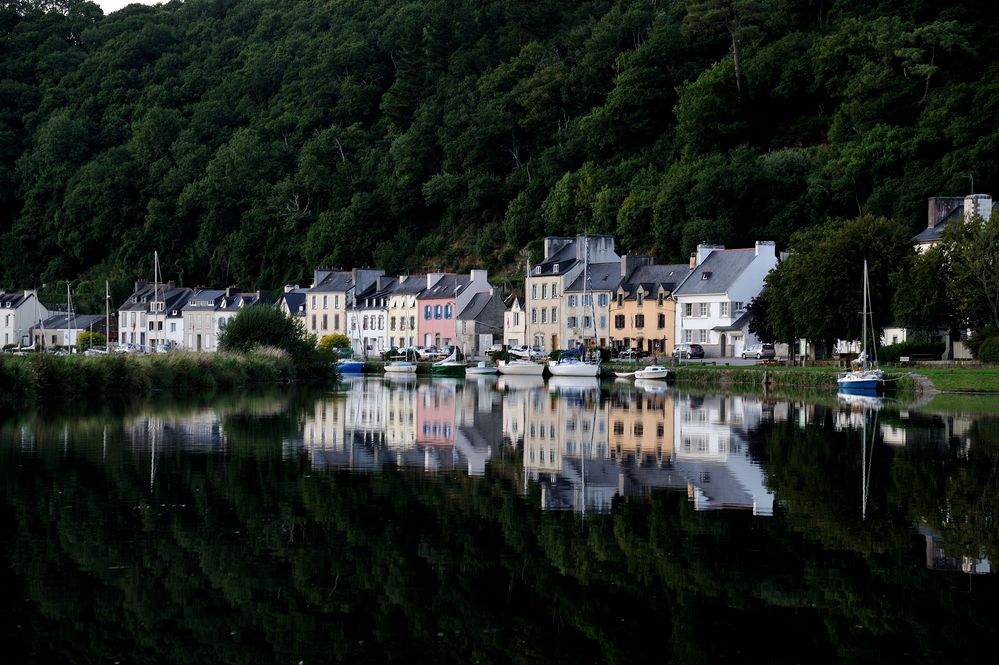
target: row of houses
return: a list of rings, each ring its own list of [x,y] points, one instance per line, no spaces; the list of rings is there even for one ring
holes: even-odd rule
[[[516,299],[504,317],[504,341],[510,345],[526,344],[550,350],[594,345],[668,355],[677,344],[690,343],[702,344],[708,357],[735,357],[756,340],[748,330],[747,304],[761,292],[766,274],[777,265],[778,259],[774,242],[760,241],[750,248],[728,249],[721,245],[701,244],[687,264],[656,264],[651,256],[617,255],[612,235],[582,235],[574,237],[546,237],[542,261],[527,270],[524,300]]]

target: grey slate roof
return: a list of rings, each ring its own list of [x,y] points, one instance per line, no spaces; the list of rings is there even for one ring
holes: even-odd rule
[[[570,270],[578,261],[576,258],[576,242],[574,238],[573,240],[552,255],[535,266],[531,266],[530,276],[549,276],[563,274]],[[535,270],[540,268],[539,272],[536,274]],[[557,265],[558,270],[555,269]]]
[[[69,318],[69,328],[75,330],[89,330],[91,324],[103,323],[105,320],[105,315],[94,315],[82,314],[69,317],[64,313],[51,316],[39,325],[32,326],[33,329],[38,330],[43,328],[48,330],[67,329],[67,318]]]
[[[202,289],[194,293],[187,304],[183,308],[184,311],[215,311],[219,306],[220,302],[225,296],[225,291],[217,289]],[[207,301],[210,304],[200,304]]]
[[[122,312],[137,311],[148,311],[151,302],[158,298],[163,301],[165,310],[168,314],[173,310],[181,309],[193,293],[193,289],[181,287],[172,287],[167,283],[155,284],[150,283],[140,286],[117,310]]]
[[[457,319],[468,320],[475,320],[489,302],[494,296],[488,292],[481,292],[475,294],[463,310],[458,315]]]
[[[608,262],[606,263],[592,263],[585,267],[583,271],[564,292],[582,292],[588,289],[584,277],[585,272],[589,282],[588,291],[613,291],[621,282],[621,262]]]
[[[699,265],[692,272],[686,280],[673,292],[677,295],[722,294],[727,292],[738,278],[753,261],[756,257],[755,247],[745,249],[715,250]]]
[[[412,275],[402,282],[396,281],[392,293],[394,295],[420,295],[426,288],[426,277],[422,275]]]
[[[471,280],[470,275],[444,275],[432,288],[424,290],[418,297],[419,300],[449,298],[461,293],[468,285]]]
[[[17,309],[27,298],[24,291],[18,292],[0,292],[0,309]]]
[[[291,291],[282,293],[281,299],[286,305],[289,312],[293,315],[304,316],[305,313],[303,309],[306,299],[305,289],[296,289]]]
[[[963,206],[958,206],[952,210],[941,220],[932,227],[928,227],[911,239],[918,243],[930,243],[942,239],[943,234],[948,223],[955,219],[962,217],[964,212]]]
[[[636,300],[639,286],[649,295],[656,294],[661,286],[667,293],[672,293],[676,288],[690,273],[689,264],[658,264],[656,265],[644,265],[634,269],[630,275],[621,281],[620,288],[628,292],[624,300]]]
[[[336,271],[338,272],[330,272],[321,277],[323,279],[308,291],[312,292],[345,292],[353,287],[353,277],[351,272]]]

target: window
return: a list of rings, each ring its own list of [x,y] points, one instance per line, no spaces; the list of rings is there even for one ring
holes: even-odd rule
[[[593,303],[592,294],[587,294],[582,297],[582,303],[584,307],[590,307]]]
[[[543,299],[547,299],[547,293],[548,285],[546,284],[542,284],[541,294],[541,298]]]
[[[733,301],[732,304],[732,312],[736,312],[744,310],[744,303],[740,301]]]
[[[531,312],[531,322],[532,324],[537,323],[537,309],[532,307]]]
[[[568,306],[571,308],[575,308],[577,305],[577,296],[573,295],[569,295],[571,296],[568,296]]]
[[[317,317],[314,313],[311,318],[311,328],[316,331],[316,327]]]
[[[412,316],[410,318],[410,327],[411,331],[416,329],[415,318],[416,317]]]
[[[170,325],[170,331],[171,333],[175,333],[176,331],[176,322],[171,322]]]
[[[618,293],[617,298],[617,304],[618,308],[623,306],[623,302],[624,296],[622,293]]]
[[[729,302],[721,302],[720,305],[720,316],[725,317],[729,315]]]
[[[712,271],[707,271],[703,272],[701,277],[702,281],[706,281],[710,279],[712,275]]]
[[[607,318],[605,315],[601,315],[599,319],[599,327],[602,329],[606,329],[607,325]],[[602,347],[603,343],[601,343]]]
[[[558,263],[555,263],[553,266],[553,272],[555,273],[559,272],[559,267],[560,267]]]
[[[324,313],[322,316],[322,327],[324,330],[328,329],[328,315]]]
[[[362,330],[367,330],[368,328],[368,317],[364,315],[362,322]]]
[[[395,331],[396,327],[396,317],[392,316],[394,317],[390,317],[390,331]]]
[[[384,316],[379,316],[378,319],[378,330],[384,330],[385,326]]]
[[[337,296],[334,296],[334,308],[339,308],[340,304],[340,302],[339,295],[335,295]]]
[[[151,320],[148,323],[148,328],[150,331],[154,331],[155,329],[155,322]]]
[[[693,305],[692,303],[688,303],[684,305],[684,315],[688,317],[693,316],[692,311]]]
[[[607,307],[609,302],[609,295],[605,293],[600,293],[602,294],[598,294],[598,306],[603,307]]]
[[[533,271],[535,275],[539,275],[541,271],[541,270],[540,266],[535,266]]]
[[[432,317],[432,309],[430,305],[426,305],[424,311],[424,319],[429,321]]]
[[[664,303],[665,294],[661,291],[658,295],[657,300],[657,305],[661,307]]]
[[[592,327],[592,321],[591,317],[587,315],[583,317],[583,325],[584,329],[588,329]]]
[[[519,314],[518,312],[514,312],[512,316],[513,326],[518,326],[519,324]]]
[[[567,316],[567,324],[569,328],[573,328],[577,327],[577,317],[573,316],[569,316],[568,318]]]
[[[407,321],[406,317],[402,316],[399,319],[400,331],[405,331],[407,328]],[[395,316],[392,319],[392,324],[394,327]]]
[[[442,305],[435,305],[434,308],[434,319],[441,319],[442,317],[443,309]]]
[[[625,315],[615,315],[614,320],[615,321],[614,325],[616,329],[623,329],[625,326]]]
[[[339,315],[335,313],[334,318],[334,328],[338,330],[339,330],[340,326],[339,325]]]
[[[683,341],[686,343],[690,343],[693,341],[692,330],[686,328],[683,332]]]
[[[658,328],[663,330],[666,326],[666,319],[665,314],[659,314],[658,317]]]
[[[551,286],[552,286],[552,298],[556,298],[558,294],[557,292],[558,290],[558,285],[553,283]]]
[[[699,316],[706,317],[710,315],[710,303],[699,303]]]
[[[698,342],[703,343],[709,343],[709,330],[703,329],[698,331],[699,335]]]
[[[444,319],[451,319],[453,314],[453,305],[447,304],[444,308]]]
[[[317,298],[314,294],[311,298],[311,306],[314,310],[316,308]]]
[[[533,284],[531,288],[531,296],[532,300],[537,298],[537,284]]]
[[[547,309],[543,308],[541,310],[541,323],[546,323],[547,321]]]
[[[553,323],[557,323],[558,321],[557,308],[552,306],[551,311],[551,322]]]
[[[644,315],[639,314],[635,316],[635,327],[639,329],[644,328]]]
[[[328,297],[327,295],[323,295],[323,307],[324,309],[328,308]]]

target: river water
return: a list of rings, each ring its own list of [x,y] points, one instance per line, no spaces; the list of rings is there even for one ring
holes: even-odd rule
[[[0,603],[5,662],[115,663],[552,662],[961,662],[999,648],[999,590],[992,567],[999,564],[999,401],[947,399],[921,406],[831,395],[715,394],[659,384],[514,377],[431,380],[349,379],[336,391],[263,391],[192,400],[160,398],[96,411],[72,408],[0,414]]]

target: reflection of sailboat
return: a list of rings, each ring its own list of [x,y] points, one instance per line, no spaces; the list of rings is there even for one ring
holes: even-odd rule
[[[874,416],[874,423],[869,455],[867,448],[867,412],[865,409],[862,427],[862,519],[866,519],[867,504],[870,481],[870,476],[873,457],[874,441],[878,430],[877,425],[878,410],[872,409]]]
[[[861,357],[853,362],[858,363],[858,367],[841,375],[838,380],[839,391],[860,391],[871,394],[876,394],[882,392],[884,385],[883,371],[877,367],[876,348],[873,326],[873,315],[869,310],[870,298],[867,263],[865,259],[864,264],[863,299],[862,341]],[[871,326],[872,341],[873,363],[870,363],[869,352],[867,346],[867,335],[869,322]]]

